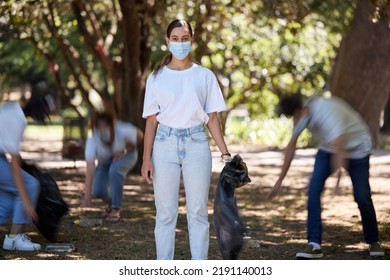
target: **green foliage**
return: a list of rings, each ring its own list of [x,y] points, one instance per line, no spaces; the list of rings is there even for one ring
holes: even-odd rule
[[[212,69],[218,77],[230,111],[244,105],[252,121],[234,122],[225,126],[231,130],[228,134],[237,133],[243,140],[259,141],[263,138],[270,145],[276,145],[277,140],[284,144],[288,129],[284,129],[285,120],[274,120],[274,108],[282,94],[300,92],[308,97],[326,87],[330,76],[332,62],[335,58],[343,31],[347,28],[351,19],[355,2],[351,0],[279,0],[275,1],[265,0],[217,0],[213,1],[199,0],[188,1],[176,0],[165,0],[155,9],[160,9],[153,18],[148,21],[149,30],[139,39],[150,43],[151,51],[150,71],[155,64],[160,62],[167,51],[165,39],[165,28],[173,18],[185,18],[194,26],[195,32],[192,56],[195,60]],[[73,101],[81,100],[79,87],[114,94],[113,86],[102,63],[80,33],[78,22],[72,8],[73,1],[14,1],[8,0],[1,3],[0,29],[20,39],[31,37],[36,43],[36,48],[49,55],[59,66],[60,75]],[[107,49],[108,54],[113,61],[123,61],[123,37],[134,35],[122,32],[116,25],[118,19],[122,16],[115,5],[117,1],[100,0],[102,1],[87,2],[93,10],[93,14],[99,22],[100,29],[96,31],[90,20],[85,15],[85,29],[95,38],[100,32],[103,38],[109,38],[112,30],[119,29],[112,33],[112,41]],[[35,56],[35,60],[31,60],[27,55],[19,56],[16,51],[6,56],[8,60],[19,62],[15,65],[29,65],[29,61],[39,69],[47,69],[47,62],[38,62],[38,54],[26,44],[24,53]],[[55,38],[66,39],[75,51],[69,64],[61,51],[61,42]],[[5,49],[12,50],[12,40],[3,41],[0,46],[1,52]],[[6,73],[7,76],[23,76],[23,71],[31,67],[19,67],[19,71]],[[84,65],[88,76],[78,69],[79,65]],[[147,7],[147,0],[136,2],[143,7]],[[151,12],[140,8],[139,14]],[[281,129],[276,135],[270,130]],[[48,24],[47,18],[52,18],[52,25]],[[56,27],[55,35],[49,26]],[[269,131],[261,132],[264,128]]]
[[[247,115],[245,110],[239,110],[232,113],[227,120],[227,124],[226,136],[229,142],[236,144],[249,143],[258,145],[262,147],[272,147],[280,149],[284,148],[290,140],[292,129],[292,123],[290,119],[284,117],[276,118],[260,117],[256,119],[252,119]],[[300,136],[297,145],[299,147],[312,147],[316,145],[315,141],[306,129]]]
[[[1,85],[0,91],[4,91],[22,84],[33,83],[38,80],[43,79],[48,81],[52,80],[46,64],[40,55],[28,42],[12,40],[4,38],[0,44],[0,87]]]

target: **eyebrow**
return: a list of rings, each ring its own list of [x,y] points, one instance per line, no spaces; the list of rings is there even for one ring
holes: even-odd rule
[[[171,35],[172,38],[178,38],[181,36],[178,35]],[[180,37],[182,38],[186,37],[190,37],[190,35],[184,35]]]

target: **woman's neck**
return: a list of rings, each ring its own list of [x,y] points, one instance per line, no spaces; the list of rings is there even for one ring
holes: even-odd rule
[[[167,65],[167,67],[173,70],[179,70],[177,71],[184,70],[191,68],[193,64],[191,60],[189,58],[187,59],[182,60],[178,60],[174,58],[172,58],[172,59]]]

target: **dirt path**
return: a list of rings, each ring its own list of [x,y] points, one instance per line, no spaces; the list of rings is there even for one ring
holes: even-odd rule
[[[71,209],[68,215],[63,218],[58,238],[58,242],[72,242],[78,246],[78,252],[63,254],[49,254],[43,251],[36,253],[19,253],[0,251],[0,259],[136,259],[140,260],[155,259],[154,238],[153,234],[155,213],[152,187],[148,185],[137,175],[129,175],[126,181],[121,222],[115,223],[105,223],[101,226],[90,228],[79,227],[72,222],[81,217],[102,217],[103,204],[99,200],[94,200],[94,207],[86,209],[79,208],[83,188],[85,167],[84,161],[63,160],[60,155],[61,143],[57,141],[26,141],[23,145],[23,156],[30,161],[38,164],[49,171],[58,184]],[[295,259],[295,255],[306,243],[306,198],[305,193],[313,162],[314,149],[299,150],[286,179],[283,193],[271,201],[267,200],[266,196],[279,174],[282,155],[281,151],[263,151],[251,146],[230,146],[231,152],[240,154],[247,164],[252,182],[236,192],[240,212],[250,229],[251,239],[247,240],[240,254],[240,259],[267,259],[272,260]],[[343,192],[342,196],[334,196],[332,191],[335,183],[334,176],[328,179],[323,197],[323,219],[324,225],[323,248],[326,259],[371,259],[367,252],[367,247],[362,238],[359,212],[352,196],[350,178],[344,175],[340,182]],[[382,243],[387,250],[387,255],[383,259],[390,259],[390,151],[375,151],[371,161],[371,174],[372,196],[376,209]],[[181,191],[176,243],[175,259],[190,259],[185,211],[184,193]],[[222,166],[217,152],[213,152],[213,174],[209,210],[212,222],[212,202],[217,179]],[[210,225],[210,244],[209,259],[221,259],[212,225]],[[34,240],[40,242],[44,247],[48,242],[31,226],[28,233]],[[1,239],[7,231],[7,227],[0,227]]]

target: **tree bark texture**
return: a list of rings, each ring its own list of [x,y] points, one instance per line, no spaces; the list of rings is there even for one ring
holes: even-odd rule
[[[388,22],[384,20],[374,23],[371,19],[375,9],[369,0],[358,0],[353,21],[348,32],[343,37],[336,62],[333,71],[331,81],[331,93],[344,99],[350,104],[360,113],[367,123],[371,131],[373,139],[374,147],[380,147],[381,144],[379,135],[381,114],[386,106],[390,91],[390,30]]]

